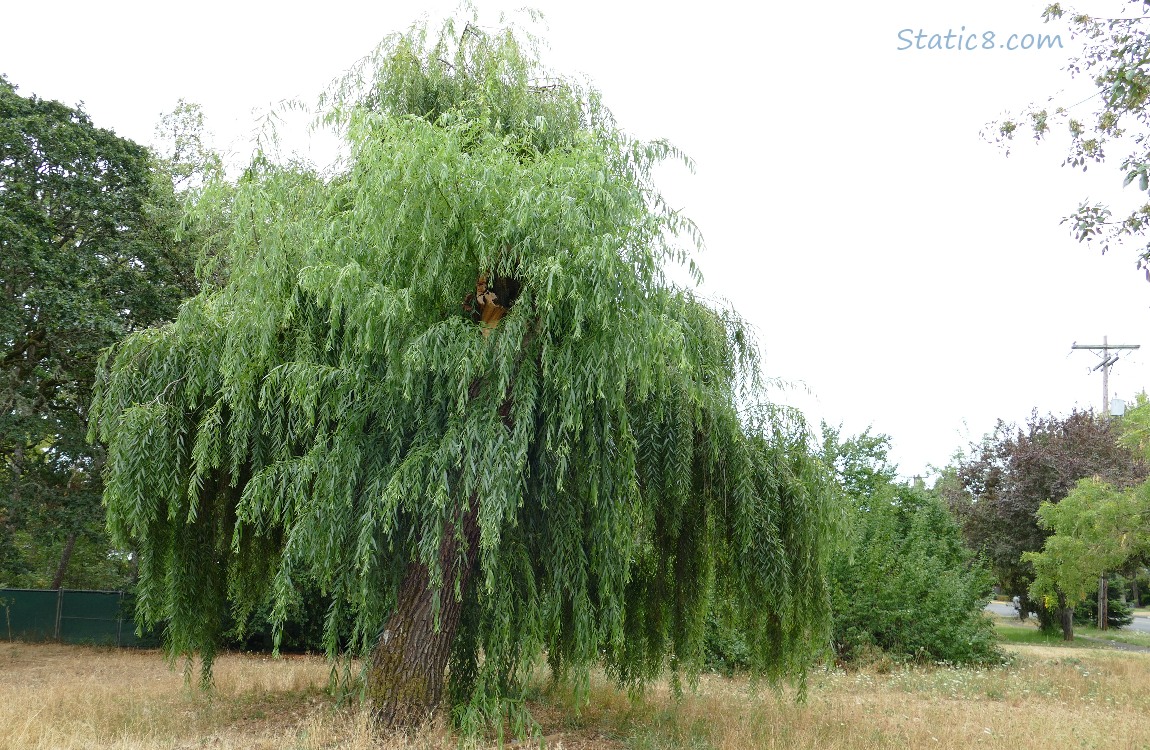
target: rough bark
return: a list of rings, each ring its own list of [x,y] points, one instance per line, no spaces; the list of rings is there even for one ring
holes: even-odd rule
[[[67,538],[60,560],[59,564],[50,588],[54,590],[60,589],[70,563],[78,537],[78,535],[74,530]]]
[[[397,596],[395,608],[381,632],[371,655],[367,679],[367,690],[376,724],[387,729],[415,728],[433,716],[444,695],[447,665],[461,619],[463,596],[471,582],[479,544],[478,497],[473,495],[465,508],[457,509],[455,523],[446,523],[438,554],[438,565],[443,574],[443,589],[433,590],[429,568],[418,561],[409,564]],[[482,335],[486,338],[508,310],[519,290],[518,281],[496,278],[492,288],[488,288],[488,274],[479,274],[474,293],[464,298],[463,307],[479,323]],[[510,430],[510,388],[499,415]],[[469,400],[477,399],[482,381],[477,378],[469,387]]]
[[[428,567],[418,562],[411,562],[400,587],[394,610],[380,634],[372,653],[367,679],[367,689],[376,723],[386,729],[413,728],[427,721],[438,708],[444,694],[446,668],[462,613],[462,603],[454,594],[456,581],[462,594],[470,583],[475,565],[479,538],[477,498],[472,497],[461,521],[462,534],[457,534],[455,524],[447,524],[440,546],[438,558],[443,574],[443,590],[437,591],[432,588]],[[435,603],[439,604],[436,623]]]
[[[1064,640],[1069,641],[1073,641],[1074,637],[1073,630],[1073,620],[1074,608],[1068,605],[1065,595],[1059,592],[1058,597],[1058,612]]]

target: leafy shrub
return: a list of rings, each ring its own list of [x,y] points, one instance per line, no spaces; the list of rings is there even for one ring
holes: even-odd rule
[[[896,483],[897,471],[887,460],[889,436],[867,432],[842,440],[839,430],[823,423],[823,460],[840,485],[847,521],[839,553],[830,567],[833,616],[832,646],[840,662],[864,662],[885,665],[909,661],[985,664],[1003,661],[992,621],[983,615],[994,581],[991,572],[964,546],[960,527],[937,492]],[[724,599],[720,596],[709,615],[705,648],[709,668],[727,674],[745,668],[746,651]]]
[[[740,629],[730,620],[731,614],[726,607],[719,606],[708,613],[704,643],[704,658],[706,668],[729,677],[750,667],[750,650]]]
[[[890,484],[883,493],[853,504],[847,548],[832,567],[832,591],[834,612],[833,645],[838,658],[846,663],[878,650],[897,660],[943,662],[959,664],[999,662],[1002,658],[991,621],[982,614],[993,584],[991,573],[963,546],[959,526],[937,495],[923,490]]]
[[[282,625],[280,636],[279,651],[285,653],[321,653],[325,652],[324,633],[324,622],[331,615],[332,598],[324,594],[316,584],[304,581],[301,585]],[[264,653],[271,653],[275,645],[275,631],[273,607],[269,600],[246,617],[238,617],[235,612],[228,612],[217,647],[223,650]],[[140,645],[152,647],[159,646],[166,641],[166,622],[160,622],[144,629],[139,636]],[[136,619],[136,594],[134,590],[128,590],[124,603],[125,612],[130,619]],[[340,632],[350,632],[351,623],[345,614],[340,619],[341,625]],[[342,642],[337,645],[341,648],[346,644]]]

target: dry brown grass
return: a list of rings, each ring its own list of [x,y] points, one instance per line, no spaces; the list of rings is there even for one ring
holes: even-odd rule
[[[148,750],[160,748],[373,748],[366,721],[356,711],[337,708],[323,691],[330,669],[320,658],[273,658],[229,655],[216,661],[215,688],[209,695],[186,685],[182,670],[171,670],[158,652],[88,648],[56,645],[0,643],[0,748],[113,748]]]
[[[1150,747],[1150,654],[1016,645],[1016,663],[1000,670],[898,669],[819,674],[812,680],[807,701],[798,705],[789,691],[748,693],[745,681],[704,676],[697,691],[675,702],[661,685],[636,703],[598,678],[592,684],[590,703],[577,712],[563,691],[547,693],[533,706],[547,747],[574,750],[597,748],[712,748],[719,750],[814,748],[833,750],[892,748],[1018,748],[1054,741],[1059,747],[1137,749]],[[367,717],[358,709],[338,706],[324,691],[330,668],[320,659],[226,655],[217,661],[215,690],[209,696],[185,685],[181,671],[171,671],[157,653],[61,646],[0,643],[0,748],[115,748],[142,750],[165,748],[270,748],[378,750],[444,750],[458,745],[441,726],[409,738],[373,738]]]
[[[1017,662],[1006,669],[899,668],[883,674],[872,671],[820,675],[812,684],[806,704],[796,704],[789,693],[748,698],[729,682],[715,681],[683,704],[676,722],[700,727],[704,742],[697,745],[722,750],[804,748],[827,750],[869,750],[877,748],[943,748],[956,750],[974,747],[1013,748],[1043,745],[1056,738],[1058,747],[1089,748],[1150,748],[1150,726],[1145,722],[1150,708],[1150,655],[1098,650],[1081,650],[1016,647]],[[723,717],[718,721],[706,721],[709,716]]]

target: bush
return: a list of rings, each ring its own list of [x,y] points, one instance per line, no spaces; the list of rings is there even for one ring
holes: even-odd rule
[[[1150,605],[1150,574],[1145,567],[1137,569],[1131,581],[1137,584],[1131,593],[1133,600],[1135,593],[1139,601],[1133,603],[1138,607]]]
[[[295,601],[287,613],[287,617],[282,626],[279,649],[283,653],[325,653],[323,637],[324,623],[331,611],[332,600],[313,583],[304,581],[300,584]],[[236,613],[229,612],[221,633],[218,647],[223,650],[263,653],[272,653],[274,646],[274,631],[272,606],[269,601],[245,618],[237,618]],[[158,646],[166,641],[166,621],[145,629],[139,637],[141,645]],[[124,604],[126,615],[134,620],[136,616],[136,595],[134,590],[128,589]],[[346,614],[340,618],[341,626],[339,632],[348,633],[352,630],[349,618]],[[341,640],[337,645],[341,652],[347,644]]]
[[[982,614],[993,584],[992,574],[963,546],[958,525],[937,495],[925,490],[889,485],[884,494],[853,505],[848,550],[832,568],[832,589],[834,612],[833,646],[839,659],[848,663],[878,649],[895,660],[941,662],[960,664],[999,662],[1002,658],[991,621]]]
[[[332,615],[332,598],[324,593],[319,585],[309,580],[297,581],[295,594],[287,611],[280,636],[279,651],[287,653],[324,653],[326,649],[324,641],[324,629],[327,618]],[[239,621],[233,614],[224,630],[222,648],[254,652],[272,652],[274,645],[274,623],[273,607],[270,598],[247,618]],[[352,630],[351,616],[345,609],[338,614],[336,631],[340,640],[335,646],[340,652],[347,646],[346,637]]]
[[[889,436],[867,432],[849,438],[823,423],[823,463],[835,473],[849,522],[839,552],[831,567],[833,622],[832,644],[839,662],[874,662],[881,666],[910,661],[985,664],[1003,661],[992,621],[983,615],[994,581],[990,572],[963,544],[960,527],[936,492],[896,483],[897,469],[888,462]],[[706,657],[710,668],[726,674],[745,667],[745,649],[728,623],[730,615],[721,595],[708,618]]]
[[[750,667],[750,650],[740,629],[731,619],[731,613],[724,607],[713,608],[708,614],[704,642],[704,654],[705,666],[709,670],[729,677]]]

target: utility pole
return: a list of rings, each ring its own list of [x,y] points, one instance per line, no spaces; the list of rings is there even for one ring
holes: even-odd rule
[[[1120,357],[1116,354],[1111,354],[1111,350],[1134,350],[1139,349],[1141,345],[1119,344],[1109,345],[1105,335],[1101,344],[1080,345],[1072,342],[1072,349],[1101,350],[1102,361],[1092,369],[1096,371],[1101,369],[1103,374],[1102,382],[1103,388],[1102,413],[1104,417],[1110,414],[1108,382],[1110,367],[1117,362]]]
[[[1117,362],[1120,357],[1116,354],[1111,354],[1111,350],[1134,350],[1140,348],[1140,345],[1120,344],[1110,345],[1105,335],[1101,345],[1080,345],[1072,342],[1072,349],[1083,349],[1094,350],[1097,354],[1100,349],[1102,361],[1092,369],[1096,371],[1101,369],[1103,374],[1103,417],[1108,417],[1110,412],[1108,381],[1110,367]],[[1099,580],[1097,617],[1099,630],[1108,630],[1108,585],[1107,574],[1104,570]]]

